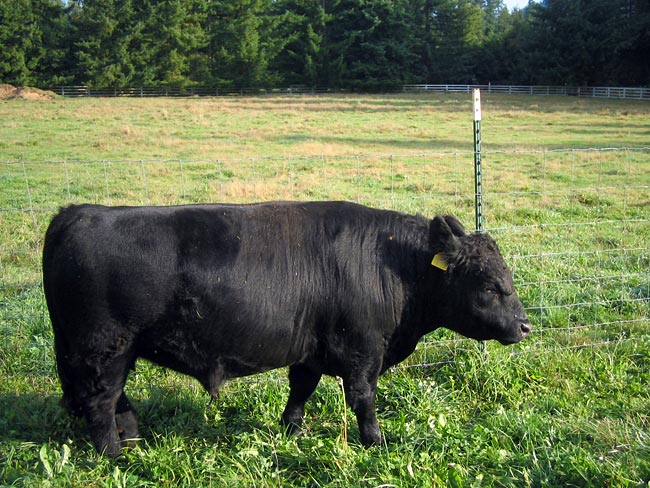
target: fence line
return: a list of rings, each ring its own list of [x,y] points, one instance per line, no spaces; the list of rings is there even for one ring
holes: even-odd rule
[[[514,347],[512,355],[605,346],[650,335],[650,171],[650,148],[608,148],[575,150],[483,152],[488,170],[484,176],[486,230],[496,238],[514,274],[515,284],[536,329],[524,344]],[[277,199],[319,200],[341,199],[424,215],[454,213],[466,223],[473,222],[473,180],[471,151],[411,155],[366,155],[327,157],[238,159],[206,161],[164,160],[39,161],[0,162],[3,190],[0,200],[0,346],[3,355],[27,339],[45,360],[40,368],[50,371],[54,364],[49,355],[51,334],[41,290],[40,256],[43,236],[51,215],[63,204],[89,202],[108,204],[174,204],[222,201],[235,203]],[[471,342],[449,333],[437,332],[420,344],[418,352],[404,367],[439,364],[447,349],[455,353],[472,347]],[[499,165],[491,165],[491,158],[499,156]]]
[[[516,94],[536,96],[570,96],[596,98],[635,99],[650,100],[650,88],[640,87],[586,87],[552,86],[508,85],[479,84],[475,85],[432,84],[403,85],[403,91],[407,92],[411,91],[420,92],[470,93],[474,89],[480,89],[486,93]]]
[[[250,96],[283,95],[314,95],[352,93],[350,90],[318,87],[295,86],[272,88],[241,87],[237,88],[195,87],[178,88],[159,86],[115,88],[94,88],[86,86],[57,86],[49,89],[62,97],[187,97]],[[642,87],[602,87],[531,85],[467,84],[410,84],[383,90],[382,93],[409,92],[468,93],[477,88],[487,93],[540,96],[569,96],[597,98],[650,100],[650,88]]]

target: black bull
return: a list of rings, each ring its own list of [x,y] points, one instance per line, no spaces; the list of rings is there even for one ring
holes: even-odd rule
[[[363,445],[380,444],[381,435],[375,412],[375,393],[379,375],[411,354],[421,336],[441,326],[479,340],[495,339],[504,344],[514,343],[527,336],[531,327],[514,288],[511,275],[493,239],[483,234],[468,234],[453,216],[426,218],[341,202],[247,204],[243,205],[204,205],[169,207],[135,207],[69,206],[54,217],[47,232],[43,255],[44,288],[54,332],[57,365],[63,391],[63,403],[72,413],[86,417],[96,449],[116,456],[128,440],[137,436],[136,415],[123,390],[128,374],[140,357],[197,378],[213,397],[225,380],[289,365],[290,394],[280,422],[293,430],[300,430],[305,403],[324,374],[342,377],[348,406],[356,413]]]

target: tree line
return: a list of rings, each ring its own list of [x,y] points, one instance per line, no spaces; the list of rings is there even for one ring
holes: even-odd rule
[[[501,0],[14,0],[0,2],[0,82],[45,87],[67,84],[82,84],[98,88],[121,88],[129,86],[163,86],[266,87],[296,85],[365,90],[386,89],[408,83],[474,83],[649,86],[650,73],[650,2],[646,0],[540,0],[520,10],[508,11]]]

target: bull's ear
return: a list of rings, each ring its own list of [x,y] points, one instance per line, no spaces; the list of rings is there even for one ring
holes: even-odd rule
[[[449,215],[444,217],[444,221],[448,224],[452,231],[456,236],[462,237],[466,236],[466,232],[464,227],[460,221],[454,216]]]
[[[462,225],[454,217],[445,217],[437,216],[431,221],[429,233],[430,244],[432,249],[436,252],[442,252],[449,255],[457,253],[460,249],[460,241],[457,232],[462,231],[461,235],[465,235]],[[448,219],[451,219],[451,226]]]

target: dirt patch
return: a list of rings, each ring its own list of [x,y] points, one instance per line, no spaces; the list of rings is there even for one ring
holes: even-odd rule
[[[50,100],[56,98],[57,96],[54,92],[31,87],[17,87],[7,84],[0,84],[0,99],[6,100],[15,99],[40,100]]]
[[[6,84],[0,84],[0,99],[4,99],[9,96],[10,96],[16,92],[16,88],[14,86]]]

